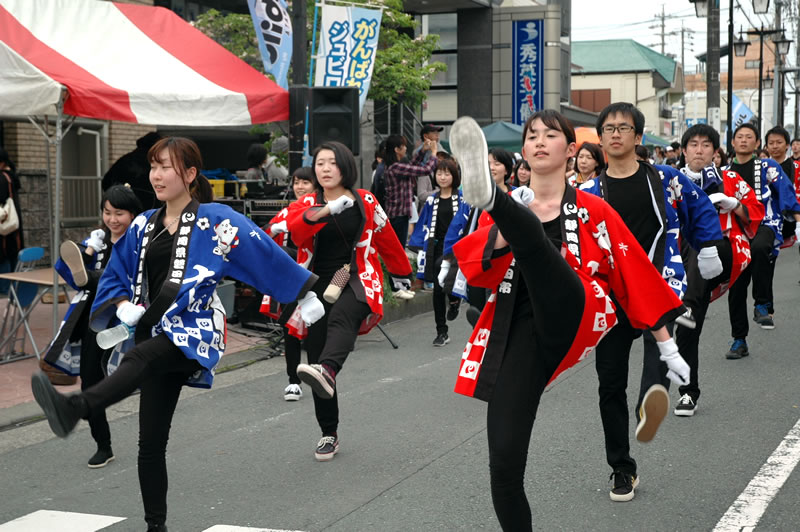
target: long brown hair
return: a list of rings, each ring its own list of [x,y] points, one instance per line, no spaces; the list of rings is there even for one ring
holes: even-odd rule
[[[213,189],[205,176],[201,174],[202,166],[202,158],[199,148],[195,142],[190,139],[182,137],[168,137],[158,140],[148,151],[148,162],[158,161],[159,153],[165,149],[169,152],[170,160],[178,175],[185,179],[190,168],[196,168],[197,176],[189,186],[189,191],[192,197],[201,203],[209,203],[213,201]]]

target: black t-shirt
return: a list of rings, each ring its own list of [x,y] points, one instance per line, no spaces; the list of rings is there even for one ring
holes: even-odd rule
[[[615,178],[607,176],[608,189],[606,193],[606,200],[618,213],[645,252],[649,253],[661,225],[653,206],[650,191],[649,182],[644,165],[640,165],[639,169],[634,175],[627,178]]]
[[[362,216],[356,204],[336,215],[325,218],[321,221],[328,223],[318,232],[313,272],[323,279],[331,278],[335,272],[345,264],[350,264],[354,245],[362,222]]]
[[[158,294],[168,274],[175,234],[170,234],[168,230],[163,231],[163,216],[157,220],[153,234],[157,235],[154,239],[150,241],[145,258],[145,266],[147,275],[148,289],[148,299],[152,302]]]
[[[780,165],[786,175],[789,179],[793,186],[795,184],[794,179],[794,165],[791,156],[783,161]]]
[[[734,171],[740,175],[748,184],[752,188],[754,188],[754,159],[751,158],[748,162],[743,163],[731,162],[730,169]]]
[[[452,196],[449,198],[440,198],[438,203],[437,216],[434,238],[442,240],[445,238],[448,228],[453,219],[453,202],[456,198],[456,196]]]
[[[527,288],[524,277],[518,267],[517,269],[518,283],[516,290],[516,296],[514,313],[515,319],[519,319],[520,317],[532,315],[532,308]],[[558,217],[553,220],[542,223],[545,233],[557,250],[561,249],[562,242],[561,225],[561,218]]]

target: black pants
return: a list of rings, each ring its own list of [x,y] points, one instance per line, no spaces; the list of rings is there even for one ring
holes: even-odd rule
[[[165,523],[167,514],[167,495],[168,483],[165,456],[171,422],[183,384],[190,375],[201,368],[199,363],[186,357],[165,335],[161,334],[142,342],[125,354],[117,370],[111,375],[81,393],[89,408],[89,417],[128,396],[137,388],[141,389],[139,412],[139,442],[138,471],[146,522],[157,525]]]
[[[370,314],[370,307],[365,303],[357,300],[355,293],[350,283],[345,287],[337,301],[332,305],[321,297],[331,279],[320,278],[312,289],[323,303],[325,307],[325,315],[309,328],[305,343],[309,364],[323,363],[332,367],[338,374],[349,354],[354,348],[361,322]],[[334,393],[331,399],[323,399],[313,393],[316,417],[323,435],[331,435],[337,432],[339,419],[338,394]]]
[[[740,275],[729,291],[728,298],[728,303],[732,337],[743,339],[747,337],[749,330],[749,314],[747,306],[747,290],[752,278],[753,287],[752,292],[755,305],[771,305],[772,285],[772,279],[774,272],[774,257],[772,253],[774,238],[774,233],[769,227],[761,225],[750,243],[751,249],[751,263]]]
[[[690,368],[690,381],[688,385],[678,387],[680,395],[688,394],[696,403],[700,395],[698,372],[699,372],[699,342],[710,301],[712,291],[720,285],[730,279],[732,266],[732,250],[730,241],[726,238],[716,246],[724,270],[718,277],[708,280],[701,277],[697,262],[697,252],[684,241],[682,243],[681,253],[687,273],[687,289],[683,302],[691,311],[696,324],[695,330],[678,325],[676,329],[675,339],[680,353]],[[643,397],[650,385],[660,383],[669,389],[670,381],[665,376],[667,369],[666,363],[659,361],[657,349],[654,357],[645,351],[645,356],[637,412]]]
[[[408,237],[409,221],[410,217],[406,215],[407,216],[399,216],[391,218],[389,221],[402,246],[405,247],[407,243]]]
[[[287,375],[290,384],[298,384],[302,383],[297,374],[297,368],[301,359],[301,341],[293,335],[289,334],[288,330],[284,326],[283,330],[284,346],[286,368]]]
[[[433,308],[437,334],[447,334],[449,330],[446,319],[446,312],[450,306],[458,306],[461,299],[457,296],[450,295],[439,285],[438,280],[434,278],[433,283]],[[428,261],[437,266],[433,268],[435,277],[438,272],[438,266],[441,262],[441,258],[443,253],[444,239],[438,239],[434,245],[433,256],[427,258]]]
[[[487,411],[487,425],[492,499],[499,523],[504,530],[532,530],[531,512],[524,490],[524,480],[530,436],[541,396],[547,383],[573,343],[583,314],[585,295],[582,282],[545,235],[541,222],[535,214],[498,190],[491,214],[500,232],[509,243],[528,290],[532,311],[529,316],[515,316],[506,345],[502,363]]]

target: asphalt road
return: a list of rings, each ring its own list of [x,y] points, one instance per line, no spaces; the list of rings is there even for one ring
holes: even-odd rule
[[[284,403],[281,393],[286,382],[283,358],[273,359],[220,375],[213,391],[185,390],[174,419],[168,453],[170,481],[168,525],[172,531],[237,530],[218,526],[251,527],[255,530],[406,531],[499,529],[490,500],[484,403],[451,392],[468,327],[463,315],[451,326],[451,343],[443,348],[431,347],[435,331],[431,312],[385,327],[401,348],[394,350],[377,330],[360,340],[338,380],[341,407],[340,452],[331,463],[317,463],[312,454],[319,435],[309,389],[299,403]],[[698,413],[690,419],[669,415],[652,444],[632,444],[641,480],[634,501],[614,504],[608,496],[610,470],[605,461],[593,357],[560,378],[543,396],[530,447],[526,486],[537,530],[734,530],[729,509],[755,477],[759,477],[733,511],[757,521],[756,530],[800,530],[800,476],[794,471],[800,404],[798,331],[800,327],[800,269],[795,248],[782,253],[775,276],[776,329],[766,332],[753,324],[749,340],[751,357],[730,362],[723,357],[730,343],[726,300],[712,303],[701,344],[700,397]],[[112,516],[123,519],[103,529],[112,532],[144,529],[136,468],[138,398],[134,396],[111,409],[115,461],[105,468],[91,471],[85,463],[95,449],[84,422],[67,441],[56,439],[42,422],[0,433],[0,532],[43,529],[9,522],[41,510]],[[641,365],[641,343],[636,343],[631,357],[629,403],[636,399]],[[784,441],[777,467],[761,469]],[[84,524],[68,530],[97,530],[102,527]],[[67,517],[52,530],[66,530]]]

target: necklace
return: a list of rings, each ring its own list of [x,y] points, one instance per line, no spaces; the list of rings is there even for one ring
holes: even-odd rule
[[[181,216],[178,216],[171,222],[162,229],[153,239],[154,240],[155,240],[159,237],[172,226],[177,222],[180,217]]]

